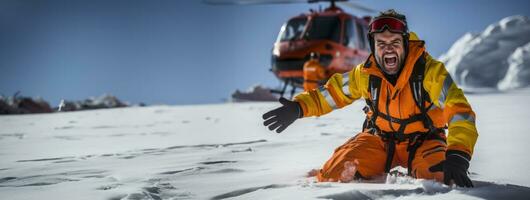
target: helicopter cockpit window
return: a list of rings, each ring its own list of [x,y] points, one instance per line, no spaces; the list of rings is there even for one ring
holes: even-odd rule
[[[304,30],[307,20],[306,18],[297,18],[289,20],[286,24],[284,24],[281,29],[279,36],[277,40],[280,41],[286,41],[300,38],[300,37]]]
[[[355,31],[354,29],[356,28],[353,23],[351,19],[347,19],[346,21],[345,19],[344,28],[345,32],[344,36],[343,45],[344,45],[350,48],[357,48],[356,41],[357,43],[355,36],[356,36]]]
[[[358,22],[356,23],[355,23],[357,28],[358,34],[361,36],[359,42],[360,40],[360,44],[359,47],[362,49],[368,49],[369,43],[366,36],[367,32],[367,28]]]
[[[315,17],[312,21],[308,31],[307,32],[305,36],[306,39],[311,40],[325,39],[332,40],[336,42],[340,42],[340,31],[341,29],[340,24],[341,26],[340,19],[337,17],[330,17],[318,16],[320,17]]]

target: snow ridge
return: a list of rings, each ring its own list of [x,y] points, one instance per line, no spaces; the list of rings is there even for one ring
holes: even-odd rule
[[[511,54],[508,60],[509,66],[508,70],[504,79],[499,82],[498,88],[502,90],[512,89],[525,87],[530,85],[530,53],[530,43],[527,43],[525,46],[517,48],[512,55]]]
[[[448,71],[456,82],[465,88],[497,88],[498,83],[500,89],[523,87],[530,84],[527,74],[518,75],[518,73],[528,70],[529,62],[523,58],[528,58],[528,51],[524,50],[524,46],[530,42],[530,19],[526,16],[517,15],[504,18],[498,22],[490,25],[481,34],[468,33],[463,36],[453,44],[449,51],[441,56],[440,60],[445,63]],[[503,83],[499,83],[502,79]]]

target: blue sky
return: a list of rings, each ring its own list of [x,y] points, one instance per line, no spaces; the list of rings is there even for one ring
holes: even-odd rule
[[[276,88],[280,84],[269,71],[271,48],[281,25],[289,18],[313,8],[318,8],[318,4],[250,5],[242,6],[213,6],[203,4],[199,1],[153,0],[95,0],[91,1],[67,0],[2,0],[0,6],[0,94],[11,95],[20,90],[24,96],[41,96],[55,106],[61,99],[78,100],[108,92],[132,103],[144,102],[148,104],[198,104],[223,102],[236,89],[245,89],[257,83]],[[444,1],[426,0],[386,0],[382,1],[356,1],[362,4],[380,10],[393,8],[407,15],[410,29],[426,40],[428,52],[437,57],[449,49],[452,43],[465,33],[482,31],[486,26],[507,16],[519,14],[530,16],[530,1],[448,0]],[[365,15],[356,11],[346,10],[353,14]]]

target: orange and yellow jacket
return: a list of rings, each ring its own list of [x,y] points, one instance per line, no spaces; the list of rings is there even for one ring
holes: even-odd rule
[[[377,76],[382,79],[380,87],[378,107],[380,112],[398,119],[405,119],[411,116],[421,113],[420,109],[416,106],[409,80],[416,62],[420,56],[425,56],[425,68],[423,86],[434,105],[430,107],[427,113],[436,128],[448,127],[447,145],[449,150],[458,150],[468,153],[471,157],[478,135],[475,123],[475,115],[462,90],[458,88],[442,63],[434,59],[425,51],[424,42],[419,40],[415,34],[411,33],[408,54],[399,77],[394,85],[387,81],[381,70],[376,65],[375,59],[372,54],[365,63],[360,64],[350,71],[343,74],[333,74],[325,85],[319,88],[298,94],[294,99],[301,105],[304,117],[325,115],[335,109],[342,108],[361,98],[370,100],[369,76]],[[400,125],[396,123],[390,123],[379,116],[375,122],[382,131],[391,132],[398,129]],[[406,126],[404,133],[408,134],[416,132],[427,132],[422,122],[416,121]]]

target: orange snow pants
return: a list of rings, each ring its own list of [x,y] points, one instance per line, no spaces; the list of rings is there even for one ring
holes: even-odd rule
[[[344,169],[344,163],[348,161],[353,162],[357,159],[357,172],[360,177],[368,179],[378,176],[384,175],[385,165],[387,155],[385,142],[378,136],[363,132],[350,139],[344,144],[336,148],[332,156],[324,165],[317,175],[318,182],[336,182],[340,180],[340,176]],[[416,178],[427,179],[433,179],[443,183],[443,172],[436,172],[434,173],[429,171],[430,167],[437,164],[445,159],[445,154],[447,146],[445,142],[440,140],[425,140],[422,145],[418,147],[414,158],[412,162],[412,166],[411,175]],[[396,146],[391,168],[398,166],[407,168],[408,154],[407,148],[408,142],[405,141],[400,143],[396,143]]]

